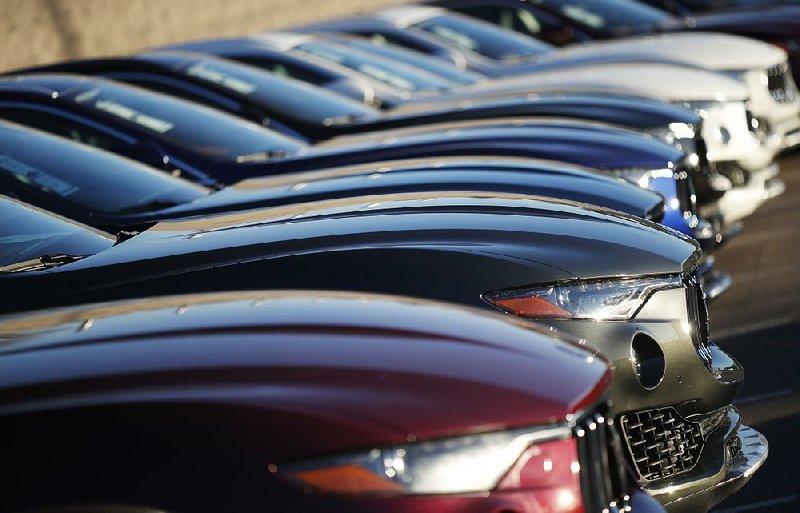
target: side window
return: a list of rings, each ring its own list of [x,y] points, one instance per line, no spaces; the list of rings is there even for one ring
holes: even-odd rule
[[[213,108],[218,107],[217,103],[205,97],[182,88],[170,85],[165,83],[140,79],[126,80],[129,83],[149,90],[180,98],[209,106]]]
[[[130,148],[128,144],[107,134],[95,129],[48,112],[23,109],[3,108],[0,112],[2,118],[46,132],[67,138],[77,142],[104,149],[113,152],[124,152]]]
[[[486,5],[477,5],[473,6],[463,7],[456,9],[460,12],[469,16],[474,17],[493,24],[500,25],[506,28],[511,28],[512,23],[508,15],[511,11],[511,9],[507,7]]]
[[[462,13],[522,34],[528,35],[537,38],[552,31],[559,30],[562,28],[547,16],[543,16],[538,13],[527,8],[504,6],[479,6],[460,7],[458,11]]]
[[[387,33],[367,33],[363,34],[353,34],[364,37],[377,44],[389,44],[401,47],[410,50],[427,54],[428,53],[427,49],[406,39]]]
[[[543,29],[541,21],[530,11],[523,9],[516,9],[515,12],[509,12],[507,17],[511,18],[513,25],[511,28],[516,31],[530,35],[535,36],[541,33]]]
[[[291,78],[315,85],[322,85],[329,81],[324,76],[307,69],[304,69],[299,66],[286,62],[268,61],[260,59],[236,59],[240,62],[264,69],[280,76]]]

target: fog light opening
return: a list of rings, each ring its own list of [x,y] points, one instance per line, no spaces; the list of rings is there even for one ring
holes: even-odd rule
[[[648,390],[653,389],[661,383],[665,374],[665,359],[664,354],[658,343],[651,337],[643,333],[639,333],[634,336],[631,345],[631,360],[635,374],[641,385]]]

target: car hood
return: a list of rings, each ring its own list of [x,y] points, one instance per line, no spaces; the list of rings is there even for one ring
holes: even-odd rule
[[[397,158],[413,156],[446,155],[453,152],[539,158],[562,161],[599,169],[618,169],[635,167],[653,169],[675,164],[684,158],[684,154],[673,146],[632,131],[616,128],[604,124],[574,120],[544,119],[496,119],[437,123],[422,126],[338,137],[317,145],[306,155],[321,158],[343,153],[374,152]]]
[[[733,78],[702,70],[666,64],[629,63],[625,64],[599,64],[559,69],[542,70],[510,78],[486,81],[479,85],[462,88],[458,92],[462,95],[482,96],[507,92],[518,94],[522,91],[540,93],[553,92],[588,92],[602,94],[623,94],[653,98],[668,102],[685,101],[744,101],[750,97],[747,87]]]
[[[482,298],[486,292],[562,280],[688,273],[696,267],[700,252],[695,242],[659,225],[605,209],[562,201],[502,193],[436,191],[367,196],[163,222],[102,252],[51,269],[10,273],[1,277],[5,293],[0,300],[0,311],[10,312],[42,307],[177,293],[249,289],[328,289],[394,293],[487,307]]]
[[[173,424],[180,418],[169,419],[170,408],[188,405],[217,412],[216,417],[194,416],[195,429],[204,429],[203,420],[214,426],[230,428],[228,436],[252,437],[250,449],[267,453],[279,461],[373,445],[406,443],[410,436],[422,439],[491,430],[565,422],[566,416],[600,399],[609,376],[605,362],[574,344],[560,341],[536,326],[484,312],[411,298],[345,293],[264,291],[169,297],[91,305],[0,318],[0,334],[5,342],[0,350],[0,415],[64,410],[79,407],[150,405],[161,420]]]
[[[163,222],[135,237],[110,249],[58,269],[71,272],[96,266],[183,256],[191,258],[201,253],[213,259],[200,265],[218,265],[212,256],[218,252],[227,259],[229,250],[243,249],[252,257],[269,258],[309,252],[323,252],[356,247],[426,245],[455,251],[475,252],[495,258],[513,258],[530,266],[531,272],[526,280],[533,284],[568,278],[588,279],[612,276],[683,273],[695,265],[697,246],[693,241],[659,225],[602,208],[518,194],[475,192],[447,192],[441,191],[367,196]],[[162,270],[169,262],[156,262]],[[597,254],[605,254],[610,258],[596,259]],[[187,265],[178,259],[176,265]]]
[[[569,60],[587,58],[595,59],[599,62],[612,62],[616,59],[685,64],[712,71],[724,71],[762,69],[786,61],[785,53],[769,44],[749,38],[726,34],[697,32],[687,32],[661,35],[635,37],[599,42],[576,44],[548,55],[548,59],[559,60]]]
[[[500,117],[522,116],[576,118],[619,125],[634,129],[644,129],[663,128],[674,122],[697,125],[701,119],[693,111],[685,107],[640,97],[581,94],[550,94],[538,95],[534,93],[516,97],[461,100],[456,97],[452,99],[446,94],[412,100],[390,111],[380,120],[358,125],[361,129],[371,126],[387,126],[408,120],[420,123],[443,118],[452,120]]]
[[[389,194],[418,191],[476,191],[527,194],[581,202],[608,208],[644,218],[659,218],[663,205],[663,198],[656,193],[611,176],[601,174],[593,170],[531,159],[492,157],[445,157],[436,159],[411,159],[350,166],[243,181],[190,203],[159,211],[158,218],[165,219],[219,213],[226,211],[276,206],[375,194]]]

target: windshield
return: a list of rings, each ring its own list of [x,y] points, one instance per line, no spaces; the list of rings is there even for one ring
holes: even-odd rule
[[[346,40],[346,45],[405,63],[442,77],[461,85],[471,85],[477,83],[480,77],[474,73],[462,70],[442,62],[442,60],[426,56],[418,52],[408,50],[389,43],[381,34],[375,34],[369,40],[361,39]]]
[[[413,26],[430,33],[464,50],[471,51],[492,59],[514,61],[529,60],[550,52],[553,48],[546,43],[476,20],[453,16],[436,16],[418,23]]]
[[[0,273],[8,266],[37,259],[45,255],[61,254],[83,256],[94,254],[109,248],[114,244],[114,240],[106,234],[49,214],[4,196],[0,196]]]
[[[256,100],[278,116],[300,123],[312,125],[326,125],[336,120],[364,121],[377,117],[378,111],[353,100],[301,82],[269,73],[257,68],[229,62],[209,59],[209,60],[196,61],[180,70],[185,74],[200,80],[212,83]]]
[[[295,49],[352,69],[369,77],[404,91],[412,92],[446,90],[455,85],[454,83],[404,64],[354,49],[347,48],[328,42],[306,42],[295,47]]]
[[[74,143],[62,138],[4,123],[0,127],[0,182],[12,192],[33,189],[59,200],[94,212],[113,213],[148,211],[189,202],[208,194],[207,189],[112,154]]]
[[[671,15],[663,11],[632,0],[537,0],[537,2],[548,6],[559,11],[565,16],[578,23],[596,30],[613,30],[639,26],[656,25],[667,22],[672,19]]]
[[[157,139],[208,157],[233,160],[240,156],[258,153],[294,154],[302,149],[302,143],[256,125],[196,104],[137,88],[103,81],[99,86],[70,92],[62,96],[68,101],[72,101],[94,109],[118,120],[149,132]]]

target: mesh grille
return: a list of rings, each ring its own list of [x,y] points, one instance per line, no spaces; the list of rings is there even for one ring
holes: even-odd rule
[[[780,103],[788,103],[794,100],[795,92],[787,78],[788,66],[785,62],[778,65],[767,68],[765,72],[767,77],[767,86],[770,94],[775,102]]]
[[[699,424],[685,420],[671,407],[631,413],[620,417],[628,448],[638,473],[643,480],[651,481],[687,472],[698,463],[704,444],[704,438]]]
[[[588,513],[597,513],[613,511],[623,511],[629,497],[625,493],[628,487],[628,481],[621,440],[615,429],[611,420],[606,418],[603,412],[598,411],[584,417],[573,429],[578,445],[581,474],[581,486],[585,510]]]

